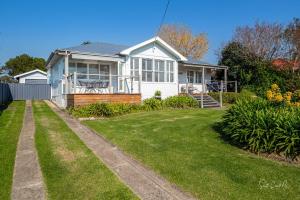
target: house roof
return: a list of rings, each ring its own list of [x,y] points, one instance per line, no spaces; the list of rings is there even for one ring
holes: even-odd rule
[[[199,60],[191,58],[187,58],[189,59],[186,61],[181,62],[186,65],[201,66],[209,67],[214,68],[228,68],[227,66],[223,66],[214,64],[212,64]]]
[[[110,56],[114,56],[118,54],[125,49],[130,48],[127,46],[123,45],[115,44],[100,42],[91,42],[93,43],[84,44],[77,46],[66,48],[58,49],[62,51],[66,51],[85,53],[89,53],[105,55]]]
[[[18,78],[24,76],[37,72],[42,74],[47,75],[47,73],[41,70],[37,69],[30,71],[20,74],[17,75],[13,77],[16,78]]]
[[[187,58],[182,55],[176,50],[160,38],[160,37],[157,36],[150,39],[138,44],[124,50],[119,53],[123,55],[128,55],[133,51],[144,46],[152,43],[155,42],[159,43],[161,45],[168,50],[182,61],[187,61]]]

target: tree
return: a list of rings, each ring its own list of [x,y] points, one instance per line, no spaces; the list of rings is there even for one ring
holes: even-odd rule
[[[42,58],[32,57],[26,54],[22,54],[22,55],[17,56],[14,58],[9,59],[5,64],[4,67],[7,71],[8,69],[9,74],[13,76],[19,74],[36,69],[39,69],[43,71],[46,71],[45,63],[46,63],[44,59]]]
[[[292,22],[291,21],[285,30],[284,35],[285,40],[287,44],[287,50],[289,55],[289,59],[295,63],[296,64],[300,65],[300,19],[298,18],[294,18]],[[298,67],[300,67],[299,65]]]
[[[241,26],[236,28],[234,35],[232,40],[241,44],[248,49],[257,56],[269,61],[273,59],[278,57],[283,58],[287,56],[284,46],[284,41],[283,37],[284,29],[284,25],[276,23],[256,22],[253,27],[247,26]]]
[[[219,63],[220,65],[224,65],[229,67],[228,74],[229,79],[233,80],[237,80],[241,88],[246,87],[250,87],[254,89],[259,95],[264,95],[265,91],[271,84],[275,83],[279,84],[284,91],[286,89],[285,80],[281,74],[277,71],[269,67],[271,63],[263,59],[252,52],[246,47],[239,42],[231,41],[222,49],[220,58]]]
[[[195,35],[193,35],[191,30],[188,27],[180,25],[163,25],[159,34],[160,37],[174,48],[180,53],[184,56],[193,58],[194,59],[198,59],[202,58],[205,53],[207,52],[208,48],[208,41],[205,34],[204,33],[200,33]]]

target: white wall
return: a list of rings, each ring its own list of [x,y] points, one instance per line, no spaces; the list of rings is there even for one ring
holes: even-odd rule
[[[186,88],[187,76],[187,71],[191,70],[194,71],[198,71],[202,72],[202,67],[191,67],[181,66],[180,64],[179,68],[179,72],[178,76],[179,82],[179,92],[181,92],[182,88]],[[211,70],[209,69],[205,69],[204,74],[204,78],[206,84],[209,81],[211,81]],[[202,83],[193,83],[193,87],[197,88],[197,91],[194,92],[201,92],[203,91],[202,87]]]
[[[63,95],[63,91],[64,73],[63,75],[64,69],[64,58],[62,57],[58,59],[58,60],[51,68],[47,73],[51,75],[48,75],[48,83],[52,84],[51,85],[51,97],[52,101],[58,105],[58,106],[63,108],[66,106],[65,95]]]
[[[21,77],[19,77],[19,83],[25,83],[25,80],[28,79],[45,79],[43,80],[47,79],[47,75],[43,74],[39,72],[35,72]]]
[[[171,82],[143,82],[142,80],[141,87],[141,91],[142,99],[150,98],[154,96],[155,91],[160,90],[162,95],[162,99],[170,96],[178,95],[178,68],[177,59],[165,49],[160,45],[156,43],[157,44],[150,44],[133,51],[130,55],[130,56],[126,58],[125,71],[127,75],[130,75],[130,58],[133,57],[141,58],[156,59],[172,61],[174,62],[174,82],[170,83]],[[142,63],[140,58],[139,68],[140,74],[138,75],[142,76]]]

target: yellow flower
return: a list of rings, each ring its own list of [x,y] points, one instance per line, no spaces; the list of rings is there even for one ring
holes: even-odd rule
[[[279,93],[277,93],[275,97],[275,101],[278,102],[282,102],[283,100],[283,98],[281,94]]]
[[[287,101],[291,101],[292,96],[292,92],[286,92],[284,96],[285,100]]]
[[[278,92],[279,90],[279,86],[276,84],[272,84],[271,86],[271,90],[275,92]]]
[[[268,90],[266,95],[268,100],[271,101],[273,98],[273,92],[270,90]]]

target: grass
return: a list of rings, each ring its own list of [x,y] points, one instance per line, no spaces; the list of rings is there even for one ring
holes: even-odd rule
[[[25,104],[25,101],[15,101],[8,105],[8,107],[4,110],[0,110],[0,199],[3,200],[10,199],[10,197],[12,186],[13,174],[15,158],[18,140],[22,127]]]
[[[36,133],[35,137],[38,154],[43,176],[47,187],[48,199],[106,199],[138,199],[123,183],[121,183],[118,179],[81,141],[61,119],[43,102],[39,101],[35,101],[33,105],[36,125]]]
[[[220,120],[224,111],[220,110],[206,109],[198,110],[185,110],[157,111],[131,114],[120,117],[111,118],[103,120],[88,121],[82,122],[87,125],[131,155],[186,191],[191,193],[198,198],[205,199],[300,199],[300,168],[296,166],[280,163],[276,161],[268,160],[247,152],[225,143],[215,131],[212,127],[216,122]]]

